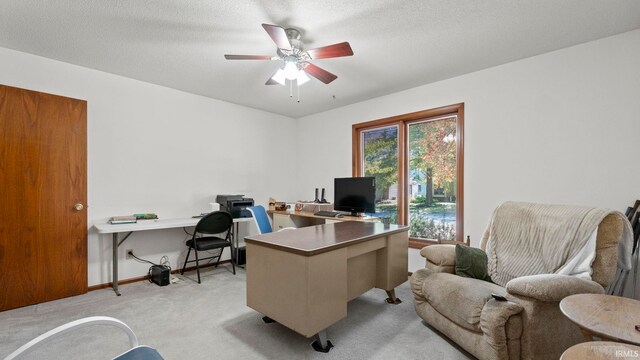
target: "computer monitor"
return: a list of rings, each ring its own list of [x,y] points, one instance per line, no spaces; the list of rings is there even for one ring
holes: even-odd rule
[[[355,177],[353,178],[335,178],[334,183],[334,210],[351,212],[351,216],[356,216],[360,213],[375,213],[375,177]]]

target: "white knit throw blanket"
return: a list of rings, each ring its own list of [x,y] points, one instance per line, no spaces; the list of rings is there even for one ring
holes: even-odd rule
[[[613,210],[597,208],[539,204],[519,202],[507,202],[497,207],[483,236],[487,238],[486,252],[488,256],[488,272],[494,282],[502,286],[514,278],[530,275],[561,273],[563,266],[579,255],[602,220],[609,214],[623,217],[627,223],[618,247],[618,267],[627,270],[631,267],[632,230],[623,214]]]

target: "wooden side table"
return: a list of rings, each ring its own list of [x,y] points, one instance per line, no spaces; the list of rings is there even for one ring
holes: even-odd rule
[[[608,340],[636,345],[640,345],[640,332],[635,329],[635,325],[640,325],[640,301],[616,296],[597,294],[578,294],[567,297],[560,302],[560,308],[563,314],[570,320],[580,327],[586,341],[592,341],[594,336],[598,337],[603,340]]]
[[[629,359],[640,358],[640,347],[638,346],[621,343],[605,341],[594,341],[577,344],[573,346],[565,351],[559,360],[599,360],[622,359]]]

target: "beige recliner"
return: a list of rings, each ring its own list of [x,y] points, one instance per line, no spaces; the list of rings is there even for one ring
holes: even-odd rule
[[[617,260],[617,244],[626,225],[619,216],[608,215],[601,222],[597,231],[596,256],[592,264],[592,280],[565,275],[545,274],[518,277],[509,281],[504,287],[489,282],[455,275],[455,245],[434,245],[423,248],[420,253],[426,260],[426,268],[414,272],[410,280],[414,298],[415,310],[422,319],[479,359],[558,359],[564,350],[584,340],[578,327],[569,321],[560,311],[559,302],[566,296],[581,293],[604,293],[604,289],[614,280]],[[492,292],[504,296],[508,301],[497,301],[491,297]],[[481,248],[486,251],[486,235],[481,244]]]

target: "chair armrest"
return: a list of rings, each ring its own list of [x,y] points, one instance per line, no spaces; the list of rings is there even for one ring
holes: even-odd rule
[[[516,316],[524,310],[523,306],[517,303],[509,301],[497,301],[491,298],[484,306],[481,312],[480,321],[480,327],[484,334],[487,335],[487,341],[495,347],[506,347],[508,339],[517,339],[521,337],[522,333],[522,320],[520,316]]]
[[[127,335],[132,348],[136,347],[139,345],[137,337],[127,325],[121,321],[114,318],[103,316],[94,316],[73,321],[57,327],[39,336],[25,344],[9,355],[3,360],[11,360],[21,356],[32,350],[35,346],[40,345],[70,331],[93,325],[108,325],[116,327],[124,331]]]
[[[554,301],[560,301],[564,298],[570,295],[584,293],[604,294],[604,288],[596,282],[572,276],[552,274],[537,275],[525,276],[513,279],[506,284],[506,289],[509,294],[518,295],[532,298],[541,301],[553,302]]]
[[[436,273],[428,268],[423,268],[417,270],[413,272],[409,279],[410,284],[412,291],[414,295],[414,302],[415,304],[426,302],[426,297],[422,289],[425,281],[427,281],[427,278]]]
[[[432,245],[422,248],[419,254],[425,258],[426,258],[426,267],[436,272],[441,272],[454,273],[455,263],[455,245],[443,244]]]
[[[290,230],[294,230],[298,228],[295,227],[284,227],[286,228],[282,228],[278,230],[276,231],[278,232]]]

